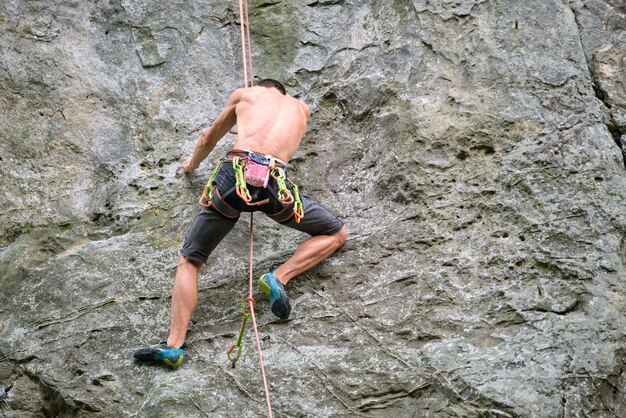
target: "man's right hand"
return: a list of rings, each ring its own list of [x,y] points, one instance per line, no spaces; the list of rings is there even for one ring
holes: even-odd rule
[[[193,172],[195,169],[195,167],[192,167],[191,163],[192,161],[192,156],[189,156],[183,164],[182,168],[184,173],[189,174],[193,173]]]

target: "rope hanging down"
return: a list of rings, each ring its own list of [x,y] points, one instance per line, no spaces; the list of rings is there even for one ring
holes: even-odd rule
[[[239,338],[237,342],[238,350],[236,357],[233,362],[233,368],[241,353],[241,341],[248,316],[252,319],[253,326],[263,382],[265,391],[266,403],[268,408],[269,418],[273,418],[268,387],[257,325],[254,309],[253,286],[253,212],[250,212],[249,273],[249,288],[248,297],[242,301],[242,305],[249,303],[249,311],[247,312],[242,308],[244,315],[244,322],[241,329]],[[240,24],[244,88],[254,85],[250,36],[247,0],[239,0]],[[235,346],[229,350],[229,359],[232,360],[231,353]],[[244,24],[245,26],[245,35],[244,32]]]
[[[240,20],[241,39],[242,47],[242,61],[243,65],[244,87],[252,86],[254,84],[253,77],[252,60],[249,25],[248,10],[247,0],[239,0]],[[247,39],[247,58],[246,55],[246,38],[244,35],[244,15],[245,17],[245,24]],[[247,66],[249,62],[249,68],[250,84],[248,84],[248,71]]]

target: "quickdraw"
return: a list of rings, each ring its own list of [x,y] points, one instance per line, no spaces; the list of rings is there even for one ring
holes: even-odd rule
[[[295,197],[295,202],[293,210],[294,216],[296,223],[300,223],[301,219],[304,217],[303,205],[302,203],[297,185],[292,183],[293,193]]]
[[[232,162],[235,175],[236,183],[236,192],[238,196],[248,204],[251,202],[252,198],[247,188],[245,180],[245,176],[244,172],[245,164],[240,157],[233,157]]]
[[[238,338],[233,346],[228,350],[227,354],[228,358],[232,365],[232,368],[235,368],[237,362],[240,358],[242,354],[242,341],[245,333],[246,325],[248,320],[251,316],[251,311],[246,311],[245,302],[249,302],[251,305],[254,303],[254,299],[250,298],[245,298],[241,304],[242,308],[243,321],[240,330]],[[232,356],[232,352],[237,349],[236,355]]]
[[[200,206],[207,208],[212,205],[212,193],[214,186],[214,181],[217,176],[220,169],[223,163],[223,159],[221,159],[219,163],[213,171],[198,202]]]
[[[271,175],[276,181],[279,188],[278,195],[278,199],[282,204],[286,205],[290,205],[294,202],[294,198],[291,192],[286,185],[286,177],[284,171],[281,167],[274,167],[271,171]]]
[[[282,167],[274,167],[271,171],[271,175],[276,181],[279,187],[278,196],[278,200],[285,205],[290,205],[295,202],[293,210],[294,216],[297,224],[304,217],[303,208],[298,188],[296,184],[292,183],[293,193],[286,187],[286,176]]]

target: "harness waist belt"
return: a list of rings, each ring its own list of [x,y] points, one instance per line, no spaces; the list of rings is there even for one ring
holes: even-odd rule
[[[286,162],[271,155],[258,153],[248,150],[232,149],[227,151],[226,158],[225,162],[230,162],[233,157],[238,157],[244,159],[249,158],[253,153],[255,161],[257,158],[266,159],[268,163],[273,160],[274,162],[274,166],[283,168],[287,168],[291,165]]]

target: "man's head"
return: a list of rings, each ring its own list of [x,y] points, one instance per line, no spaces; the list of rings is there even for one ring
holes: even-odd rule
[[[286,91],[284,86],[279,82],[275,80],[271,79],[263,79],[258,82],[257,85],[258,86],[269,88],[275,88],[279,90],[283,95],[286,95]]]

